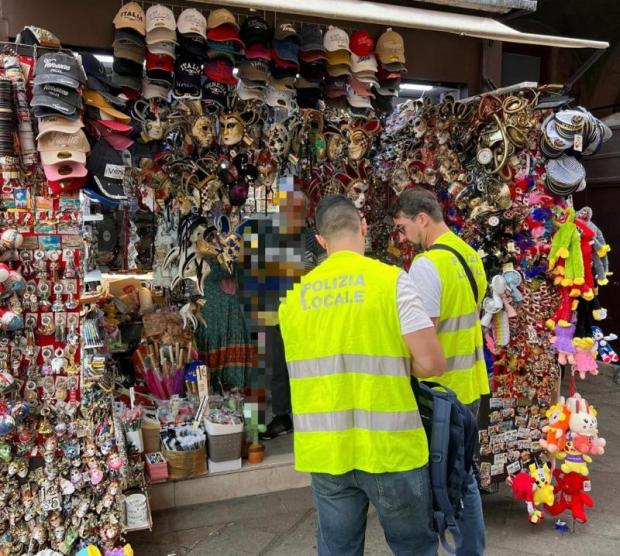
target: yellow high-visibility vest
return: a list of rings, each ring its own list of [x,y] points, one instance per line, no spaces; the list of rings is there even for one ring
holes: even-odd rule
[[[487,280],[481,259],[474,249],[452,232],[445,232],[434,243],[448,245],[461,254],[469,266],[477,283],[478,299],[474,301],[470,284],[461,264],[454,254],[444,250],[429,250],[417,256],[430,259],[438,271],[442,286],[441,290],[440,311],[437,327],[437,332],[446,360],[446,372],[440,377],[434,377],[427,379],[441,384],[453,390],[462,403],[469,404],[478,400],[481,396],[490,392],[486,366],[483,351],[483,338],[478,307],[485,295],[487,288]]]
[[[396,297],[399,269],[348,251],[342,251],[331,255],[290,290],[278,313],[290,378],[294,431],[295,468],[299,471],[342,474],[355,469],[373,473],[405,471],[421,467],[428,462],[427,440],[410,383],[410,352],[402,337]]]

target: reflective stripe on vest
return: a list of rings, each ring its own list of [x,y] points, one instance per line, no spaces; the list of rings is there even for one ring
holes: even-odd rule
[[[420,255],[431,260],[437,269],[442,284],[440,306],[440,314],[437,326],[438,337],[446,358],[446,371],[443,376],[430,379],[452,389],[462,403],[469,404],[479,399],[481,395],[489,393],[489,388],[486,365],[484,361],[483,339],[477,306],[471,292],[471,287],[459,261],[455,256],[445,251],[433,250]],[[480,297],[488,288],[481,259],[467,244],[450,231],[437,238],[436,242],[449,245],[461,253],[469,265],[476,280]]]
[[[339,252],[332,255],[306,276],[288,294],[278,313],[289,371],[294,425],[295,467],[298,471],[340,474],[356,469],[374,473],[405,471],[421,467],[428,463],[428,446],[415,399],[410,384],[410,354],[401,334],[396,295],[400,269],[350,252]]]
[[[404,431],[423,427],[418,411],[404,412],[371,412],[358,409],[333,412],[297,414],[293,416],[295,432],[309,432],[342,431],[354,428],[366,429],[372,431]]]
[[[340,372],[359,373],[394,376],[408,376],[410,367],[409,359],[401,357],[369,356],[365,355],[338,354],[332,356],[302,361],[292,361],[288,364],[289,376],[294,379],[315,377],[336,374]]]

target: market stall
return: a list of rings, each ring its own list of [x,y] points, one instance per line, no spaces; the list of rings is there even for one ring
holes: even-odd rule
[[[596,436],[595,413],[577,394],[576,381],[596,375],[595,346],[604,361],[618,361],[600,324],[606,313],[597,302],[597,289],[607,284],[609,248],[591,210],[572,206],[571,194],[587,184],[580,158],[594,154],[611,132],[584,108],[569,108],[556,87],[529,86],[473,98],[396,102],[406,65],[403,37],[389,27],[377,38],[362,29],[350,34],[340,27],[281,21],[274,27],[257,14],[241,20],[225,9],[207,11],[123,4],[113,21],[113,61],[106,66],[92,53],[66,51],[49,31],[27,27],[0,56],[0,159],[2,179],[0,291],[2,335],[0,347],[0,468],[4,504],[0,512],[1,554],[76,553],[99,547],[111,554],[131,553],[120,541],[123,533],[151,526],[147,485],[233,471],[261,462],[266,452],[258,436],[264,428],[267,396],[265,327],[274,325],[279,299],[304,271],[304,232],[320,199],[329,194],[349,195],[369,224],[368,254],[406,267],[414,253],[395,242],[389,210],[396,196],[411,186],[436,190],[452,228],[481,252],[491,286],[482,308],[492,394],[480,436],[482,486],[508,479],[517,485],[542,473],[547,481],[530,507],[530,521],[540,522],[542,499],[554,515],[565,511],[565,483],[586,476],[590,455],[602,455],[605,442]],[[570,375],[568,399],[560,398],[560,366]],[[581,430],[575,416],[588,416],[589,430]],[[550,487],[553,459],[563,460]]]

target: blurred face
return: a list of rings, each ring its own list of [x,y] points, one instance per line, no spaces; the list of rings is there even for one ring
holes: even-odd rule
[[[305,227],[306,205],[306,199],[304,193],[297,191],[292,192],[280,192],[280,206],[279,214],[281,231],[285,233],[301,233]]]
[[[409,242],[413,246],[416,253],[423,251],[428,247],[427,239],[429,231],[430,218],[426,213],[420,213],[411,219],[400,212],[394,219],[394,227],[398,234],[399,242]]]

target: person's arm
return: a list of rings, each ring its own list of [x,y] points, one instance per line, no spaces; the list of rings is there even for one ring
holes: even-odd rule
[[[413,359],[412,372],[416,377],[421,378],[442,375],[445,369],[445,359],[433,323],[424,310],[420,296],[415,286],[410,278],[406,273],[402,272],[399,277],[397,287],[397,301],[403,339],[409,348]]]

